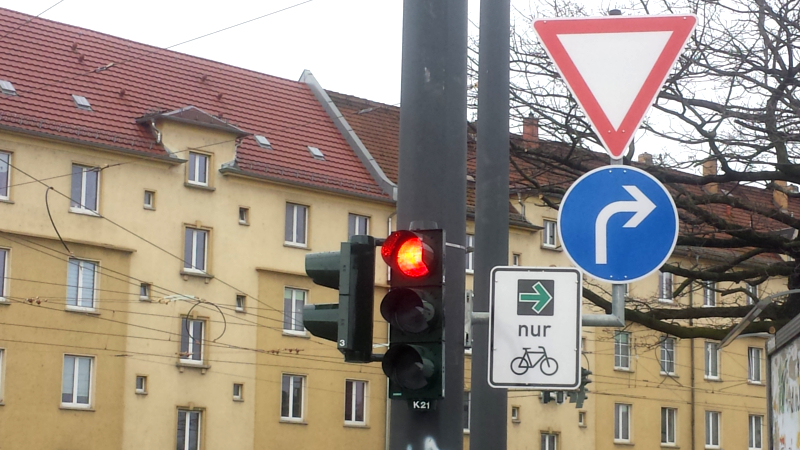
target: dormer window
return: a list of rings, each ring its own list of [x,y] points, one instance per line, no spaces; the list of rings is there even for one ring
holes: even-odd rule
[[[314,158],[320,160],[325,160],[324,155],[320,149],[316,147],[309,146],[307,147]]]
[[[265,136],[261,135],[255,135],[254,137],[259,146],[266,149],[272,150],[273,148],[270,142],[269,141]]]
[[[11,82],[6,80],[0,80],[0,92],[1,92],[6,95],[11,96],[16,96],[17,94],[15,88]]]
[[[84,96],[74,95],[73,93],[72,97],[75,103],[78,108],[90,111],[92,110],[91,106],[88,100]]]

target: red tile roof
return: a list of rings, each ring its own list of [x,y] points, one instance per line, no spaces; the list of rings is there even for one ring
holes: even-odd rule
[[[388,200],[331,121],[307,85],[211,61],[4,9],[0,9],[0,35],[5,35],[27,21],[32,20],[0,41],[0,80],[11,81],[19,96],[0,95],[0,127],[111,147],[144,155],[167,157],[165,149],[155,142],[151,129],[135,120],[149,114],[174,111],[191,105],[247,132],[266,136],[275,150],[261,149],[251,135],[244,138],[236,153],[239,168],[252,174]],[[85,96],[91,104],[92,112],[75,107],[71,94]],[[307,146],[318,147],[325,155],[325,161],[313,159]],[[186,149],[168,149],[179,153]]]

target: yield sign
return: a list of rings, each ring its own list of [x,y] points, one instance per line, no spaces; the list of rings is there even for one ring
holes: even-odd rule
[[[600,18],[556,19],[536,19],[533,26],[543,45],[612,158],[619,159],[632,139],[644,116],[656,97],[684,46],[697,21],[695,15],[651,16],[628,17],[612,16]]]

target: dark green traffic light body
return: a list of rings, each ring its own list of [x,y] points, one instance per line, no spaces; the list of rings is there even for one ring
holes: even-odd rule
[[[375,260],[375,238],[364,235],[355,235],[347,242],[343,242],[339,252],[312,253],[306,256],[306,273],[316,284],[339,290],[339,304],[305,305],[303,317],[304,326],[314,335],[337,343],[337,347],[344,355],[346,362],[372,362]]]
[[[390,290],[381,302],[380,313],[390,324],[390,346],[382,361],[382,369],[389,379],[389,397],[393,399],[416,400],[428,400],[444,398],[444,266],[445,242],[443,230],[396,231],[386,239],[381,250],[382,256],[391,269]]]

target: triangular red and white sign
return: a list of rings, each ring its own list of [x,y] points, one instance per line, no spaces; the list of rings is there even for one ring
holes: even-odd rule
[[[646,112],[654,102],[671,69],[684,47],[697,21],[694,15],[670,16],[611,16],[599,18],[552,19],[536,19],[533,26],[543,45],[612,158],[619,160],[632,139]]]

